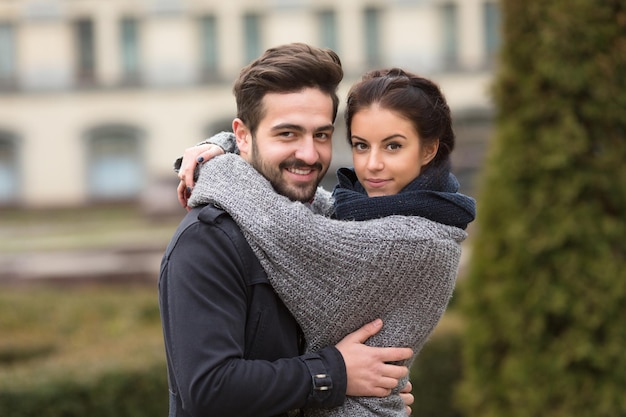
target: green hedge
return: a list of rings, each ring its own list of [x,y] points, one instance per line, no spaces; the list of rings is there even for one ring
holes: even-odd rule
[[[460,379],[462,370],[461,355],[461,335],[457,332],[448,332],[442,335],[437,335],[427,342],[416,359],[411,369],[410,378],[413,388],[412,392],[415,398],[415,402],[412,406],[412,415],[420,417],[462,417],[461,411],[455,403],[454,394],[456,386]]]
[[[464,380],[460,394],[467,417],[571,417],[613,417],[626,415],[626,224],[626,5],[623,0],[501,0],[504,44],[495,81],[496,129],[478,198],[478,232],[473,235],[473,251],[468,280],[459,290],[467,326],[464,336]]]
[[[3,287],[0,295],[0,417],[143,417],[166,416],[168,409],[167,377],[155,286],[101,286],[43,287]],[[423,417],[460,417],[452,401],[453,388],[460,376],[460,331],[463,320],[450,307],[411,368],[411,378],[415,397],[414,414]]]
[[[45,384],[35,384],[29,389],[14,390],[6,389],[0,392],[0,415],[6,417],[150,417],[167,415],[168,405],[166,367],[159,365],[142,371],[120,371],[103,375],[92,383],[86,384],[66,379],[53,380]]]
[[[61,286],[45,287],[37,286],[3,287],[0,291],[0,400],[0,417],[106,417],[133,417],[166,416],[168,409],[168,393],[164,351],[155,284],[151,286],[109,285]]]
[[[156,364],[152,367],[142,371],[119,371],[103,375],[94,382],[86,384],[70,379],[64,379],[59,374],[59,379],[50,381],[45,384],[34,384],[28,389],[14,390],[6,389],[0,392],[0,417],[143,417],[166,416],[168,406],[166,369],[164,365]],[[461,413],[454,403],[453,394],[455,385],[459,381],[461,369],[460,334],[456,332],[448,332],[435,337],[427,343],[416,360],[411,370],[411,378],[415,400],[413,407],[413,415],[421,417],[462,417]]]
[[[455,397],[456,388],[461,379],[462,373],[462,339],[464,319],[453,302],[447,310],[431,336],[417,356],[410,370],[410,378],[413,388],[412,393],[416,401],[412,406],[413,416],[422,417],[460,417],[464,415]],[[463,273],[459,277],[459,281],[463,281]]]

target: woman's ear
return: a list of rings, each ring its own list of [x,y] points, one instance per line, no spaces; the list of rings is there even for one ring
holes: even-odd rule
[[[423,147],[422,152],[422,166],[425,166],[433,160],[437,154],[439,145],[439,140],[438,138],[432,141],[431,141]]]
[[[233,120],[232,127],[235,135],[237,146],[239,150],[242,157],[244,157],[248,155],[250,151],[252,136],[250,131],[241,119],[237,118]]]

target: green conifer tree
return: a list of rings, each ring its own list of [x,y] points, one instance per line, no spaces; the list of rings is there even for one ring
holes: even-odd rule
[[[626,2],[622,0],[501,0],[503,42],[493,92],[496,114],[495,131],[478,195],[478,218],[468,279],[458,285],[462,311],[467,321],[463,341],[464,375],[457,394],[467,417],[581,417],[626,417]]]

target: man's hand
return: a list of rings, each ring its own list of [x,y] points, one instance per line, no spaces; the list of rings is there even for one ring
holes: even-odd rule
[[[409,369],[405,366],[393,365],[386,362],[399,361],[409,359],[413,353],[411,348],[389,347],[371,347],[364,344],[366,340],[380,331],[382,327],[382,320],[377,319],[345,337],[336,346],[342,355],[346,366],[347,378],[347,388],[346,395],[355,396],[372,396],[381,397],[388,396],[393,388],[397,386],[400,379],[408,375]]]
[[[194,173],[198,164],[203,163],[218,155],[225,154],[222,148],[213,144],[203,144],[186,149],[183,155],[181,165],[178,174],[180,182],[177,188],[178,198],[179,201],[182,206],[188,209],[187,205],[188,199],[195,184]]]

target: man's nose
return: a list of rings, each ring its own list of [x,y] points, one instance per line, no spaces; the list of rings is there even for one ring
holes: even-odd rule
[[[300,141],[298,148],[296,151],[295,156],[296,158],[301,160],[310,165],[317,163],[319,159],[319,153],[316,147],[315,142],[312,137],[308,137]]]

